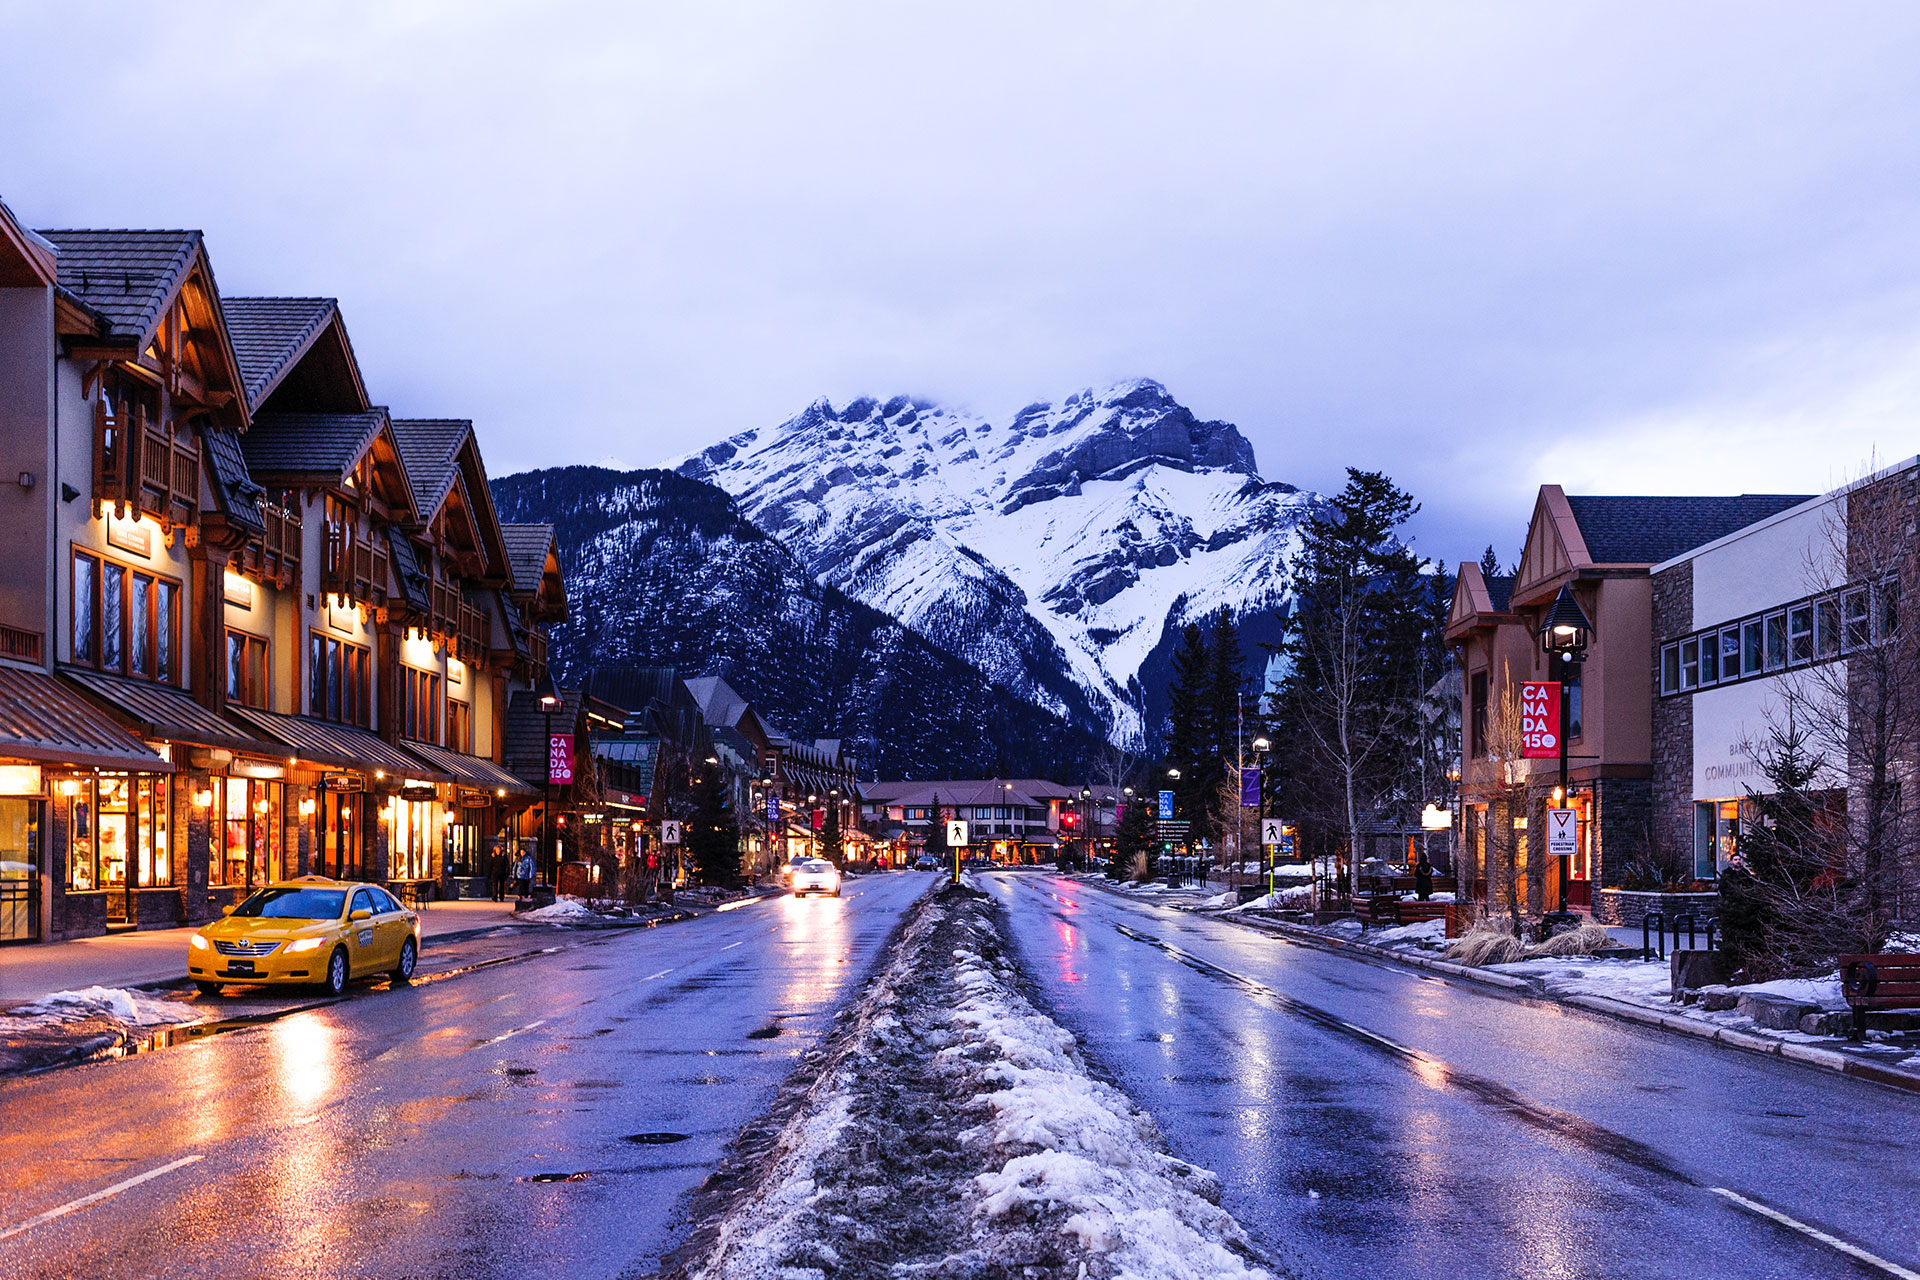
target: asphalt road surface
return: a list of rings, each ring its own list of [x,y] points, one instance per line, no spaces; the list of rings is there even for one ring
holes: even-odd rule
[[[0,1277],[581,1277],[645,1275],[676,1238],[679,1198],[706,1176],[740,1126],[766,1109],[777,1086],[862,977],[900,915],[932,878],[910,873],[850,879],[841,900],[776,898],[683,924],[590,936],[564,951],[407,988],[361,987],[340,1003],[144,1055],[0,1083]]]
[[[1549,1003],[1488,994],[1484,988],[1285,942],[1236,925],[1154,906],[1054,875],[1010,872],[980,878],[1008,908],[1023,961],[1048,1007],[1161,1125],[1175,1153],[1220,1173],[1225,1203],[1275,1261],[1302,1276],[1389,1277],[1882,1277],[1920,1274],[1920,1099],[1879,1085],[1635,1027]]]

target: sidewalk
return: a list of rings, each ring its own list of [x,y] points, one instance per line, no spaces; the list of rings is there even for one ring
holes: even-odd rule
[[[54,943],[0,948],[0,1009],[56,991],[76,990],[94,986],[125,989],[164,983],[177,986],[186,984],[187,939],[194,929],[183,927],[140,931]],[[511,901],[466,900],[430,902],[420,909],[423,940],[433,940],[514,923]]]

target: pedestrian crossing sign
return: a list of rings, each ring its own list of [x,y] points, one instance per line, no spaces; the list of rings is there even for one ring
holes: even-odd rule
[[[682,828],[682,822],[674,820],[667,820],[662,822],[661,829],[662,833],[661,838],[664,845],[677,845],[681,844]]]
[[[1280,845],[1283,840],[1283,830],[1284,824],[1281,819],[1262,819],[1262,828],[1261,843],[1267,846]]]
[[[963,820],[949,820],[946,824],[946,835],[948,846],[955,848],[966,847],[969,843],[968,823]]]

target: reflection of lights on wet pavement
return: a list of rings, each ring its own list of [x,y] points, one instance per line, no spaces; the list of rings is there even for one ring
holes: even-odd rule
[[[1055,921],[1054,930],[1062,945],[1057,955],[1059,975],[1062,981],[1079,982],[1084,979],[1077,966],[1075,952],[1083,949],[1084,943],[1076,929],[1065,921]]]
[[[272,1035],[277,1062],[279,1084],[293,1104],[304,1108],[320,1101],[330,1090],[336,1078],[335,1043],[338,1034],[335,1028],[317,1013],[291,1016],[274,1024]]]

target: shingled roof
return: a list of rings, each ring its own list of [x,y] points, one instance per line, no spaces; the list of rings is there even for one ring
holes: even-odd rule
[[[1515,577],[1511,576],[1482,577],[1488,592],[1491,609],[1495,612],[1504,612],[1508,609]]]
[[[471,420],[410,420],[394,419],[392,424],[402,460],[419,503],[420,516],[425,521],[437,513],[455,481],[458,471],[457,457],[460,447],[473,432]]]
[[[315,475],[342,476],[349,472],[387,422],[384,409],[360,414],[266,414],[256,418],[242,440],[242,449],[252,470],[262,475]]]
[[[1669,496],[1639,497],[1607,496],[1568,496],[1566,500],[1594,564],[1656,564],[1809,500],[1814,495],[1742,495],[1734,496]]]
[[[336,300],[329,298],[245,298],[223,298],[222,307],[244,380],[249,403],[257,408],[273,385],[338,310]]]
[[[240,434],[230,428],[208,425],[201,430],[212,472],[213,488],[220,509],[232,523],[253,533],[264,533],[265,526],[259,511],[259,501],[266,491],[252,478]]]
[[[202,241],[199,230],[70,230],[37,231],[58,250],[58,284],[108,320],[114,335],[139,339],[149,334],[158,323],[162,310],[190,269]]]
[[[554,542],[554,526],[550,524],[502,524],[501,531],[509,558],[512,590],[530,593],[537,592],[544,575],[547,555]]]

